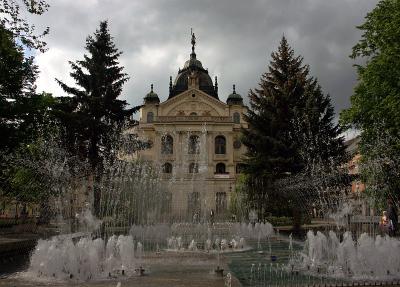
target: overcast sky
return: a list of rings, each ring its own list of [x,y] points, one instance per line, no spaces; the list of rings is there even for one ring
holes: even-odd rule
[[[284,33],[297,55],[303,55],[305,64],[310,64],[312,75],[317,77],[324,91],[330,94],[337,113],[349,106],[349,99],[356,81],[356,73],[349,55],[352,47],[360,38],[361,32],[354,27],[363,23],[365,15],[376,6],[378,0],[198,0],[49,0],[51,6],[46,15],[35,17],[31,20],[39,27],[50,26],[50,33],[46,38],[49,50],[43,54],[39,54],[36,59],[40,69],[40,77],[38,81],[38,90],[50,92],[56,96],[65,95],[53,78],[57,78],[71,84],[69,60],[83,59],[85,39],[97,29],[101,20],[108,20],[111,33],[117,46],[123,53],[120,60],[130,78],[124,88],[122,97],[132,105],[140,105],[152,82],[161,100],[167,100],[170,74],[174,78],[189,56],[191,50],[190,41],[190,28],[194,29],[197,39],[196,51],[197,57],[208,70],[211,77],[218,76],[220,99],[224,101],[232,90],[232,84],[236,84],[236,91],[243,95],[246,102],[249,89],[256,87],[261,75],[267,68],[271,52],[277,49],[280,39]]]

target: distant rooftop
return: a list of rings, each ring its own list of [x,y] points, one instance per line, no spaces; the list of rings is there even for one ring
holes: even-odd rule
[[[355,137],[344,142],[344,144],[346,147],[346,151],[351,155],[353,155],[357,153],[358,151],[358,147],[361,140],[361,138],[359,135]]]

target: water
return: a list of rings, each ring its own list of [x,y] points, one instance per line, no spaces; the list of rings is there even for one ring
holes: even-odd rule
[[[190,285],[190,274],[195,274],[196,281],[205,276],[209,280],[214,280],[216,266],[230,269],[224,280],[226,286],[230,286],[236,277],[243,286],[323,285],[328,284],[339,285],[343,283],[389,281],[400,279],[400,242],[393,238],[364,234],[359,229],[350,234],[352,216],[357,212],[350,203],[341,204],[337,193],[331,197],[325,189],[329,180],[333,176],[320,173],[305,183],[297,180],[289,181],[286,188],[317,186],[317,197],[320,205],[327,215],[335,221],[337,233],[323,228],[317,233],[310,231],[304,241],[297,241],[291,236],[285,237],[275,233],[272,224],[257,222],[257,210],[251,210],[248,217],[250,222],[213,222],[204,208],[193,214],[185,210],[171,216],[171,193],[167,187],[176,184],[180,179],[179,174],[188,170],[187,159],[191,158],[199,169],[198,174],[192,173],[190,181],[192,191],[197,184],[201,193],[206,186],[199,183],[206,177],[207,165],[206,138],[207,130],[205,125],[197,138],[196,150],[189,157],[187,149],[189,140],[194,134],[190,132],[183,136],[184,155],[181,163],[174,163],[173,172],[169,180],[162,180],[161,163],[150,164],[145,162],[117,160],[105,163],[104,173],[97,179],[95,174],[79,178],[68,172],[63,160],[64,155],[55,149],[49,154],[50,162],[45,169],[55,181],[52,190],[57,196],[52,196],[52,222],[62,234],[46,240],[39,240],[28,261],[15,262],[18,268],[9,268],[8,274],[25,282],[40,280],[51,283],[72,284],[86,282],[119,281],[140,280],[141,270],[150,277],[164,276],[178,278],[188,278]],[[94,189],[99,193],[99,209],[94,216],[92,193]],[[82,206],[75,206],[73,198],[83,194]],[[308,208],[303,203],[311,198],[303,194],[299,204],[301,208]]]
[[[236,236],[229,240],[220,237],[222,233],[213,232],[214,226],[199,224],[174,225],[170,226],[161,224],[153,226],[132,226],[130,235],[114,235],[106,239],[100,238],[92,238],[90,234],[82,232],[63,236],[56,236],[48,240],[39,240],[37,246],[31,255],[28,273],[33,276],[63,280],[89,281],[113,277],[141,275],[137,272],[141,265],[146,252],[153,251],[160,252],[160,247],[170,251],[211,252],[223,252],[244,250],[247,246],[244,237],[238,237],[242,235],[249,239],[261,236],[270,236],[273,230],[270,224],[263,224],[252,225],[227,223],[224,229],[222,223],[217,230],[228,232]],[[87,226],[99,226],[100,222],[85,212]],[[206,236],[211,236],[200,246],[198,240]],[[176,234],[176,236],[166,237],[170,234]],[[138,238],[145,242],[136,241]],[[145,249],[144,244],[149,248]]]
[[[293,241],[285,237],[275,237],[270,240],[272,255],[268,252],[268,242],[261,243],[263,252],[254,249],[240,253],[231,253],[224,255],[230,259],[229,267],[233,275],[238,278],[243,286],[327,286],[359,285],[392,284],[399,281],[399,267],[398,240],[389,238],[378,238],[374,240],[366,234],[359,238],[357,243],[345,237],[343,241],[337,240],[331,232],[333,242],[325,241],[322,232],[312,238],[310,230],[307,242]],[[393,248],[397,248],[393,254],[388,255]],[[256,246],[259,242],[253,240],[252,245]],[[337,244],[336,249],[331,246]]]
[[[315,233],[310,230],[307,234],[304,250],[297,255],[290,263],[303,272],[326,277],[337,278],[342,278],[353,281],[376,280],[383,280],[387,281],[400,279],[400,241],[395,238],[391,238],[387,236],[383,237],[379,235],[375,237],[370,236],[366,233],[361,234],[360,238],[353,238],[351,232],[345,232],[341,241],[334,231],[330,231],[328,236],[320,232]]]
[[[64,280],[69,279],[80,281],[96,280],[119,275],[130,275],[135,274],[135,269],[139,267],[142,250],[139,241],[136,246],[131,236],[125,236],[121,235],[111,237],[106,241],[100,238],[94,239],[83,237],[76,242],[71,238],[63,238],[55,237],[50,240],[39,240],[36,248],[31,256],[30,266],[27,272],[38,277],[52,278]]]

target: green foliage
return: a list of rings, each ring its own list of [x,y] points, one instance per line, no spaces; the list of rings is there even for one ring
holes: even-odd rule
[[[269,71],[263,74],[259,84],[259,88],[250,91],[249,95],[250,101],[250,109],[245,117],[249,125],[249,130],[243,130],[243,143],[248,147],[248,172],[255,175],[270,176],[275,177],[286,172],[297,171],[301,169],[299,157],[291,138],[291,120],[294,119],[294,108],[303,95],[306,82],[306,76],[308,72],[308,67],[302,66],[302,59],[299,57],[294,57],[294,51],[289,47],[285,38],[282,38],[281,44],[277,52],[271,53],[272,61],[270,62]]]
[[[110,164],[117,159],[118,146],[122,133],[122,129],[133,113],[137,111],[139,107],[127,109],[127,101],[119,99],[123,86],[129,78],[117,61],[122,53],[118,51],[109,32],[107,21],[102,21],[93,36],[87,36],[85,49],[89,53],[84,55],[84,59],[70,63],[72,71],[70,74],[78,87],[68,85],[61,81],[57,80],[63,90],[72,96],[61,98],[55,112],[63,127],[63,135],[67,149],[73,154],[77,155],[80,159],[89,163],[91,174],[95,176],[94,185],[94,211],[96,215],[100,215],[100,183],[104,168],[104,164]]]
[[[249,176],[247,184],[248,199],[259,212],[261,216],[269,211],[279,215],[292,215],[295,209],[299,208],[296,203],[298,198],[304,195],[302,190],[290,191],[281,187],[280,180],[300,174],[304,180],[309,180],[310,176],[314,175],[316,169],[329,169],[333,166],[337,166],[345,161],[346,155],[342,137],[340,137],[341,129],[333,123],[334,111],[328,95],[324,95],[316,79],[309,75],[309,67],[303,64],[303,59],[299,56],[294,56],[294,52],[283,36],[277,52],[271,54],[272,59],[267,71],[261,77],[259,87],[249,92],[250,102],[250,109],[245,116],[250,128],[243,131],[243,143],[248,147],[246,172]]]
[[[360,150],[363,157],[361,169],[362,177],[367,185],[367,193],[382,203],[385,197],[389,195],[398,198],[400,194],[400,186],[398,180],[400,173],[398,162],[400,158],[400,58],[400,0],[382,0],[371,12],[367,14],[365,23],[358,27],[363,33],[361,40],[353,47],[352,58],[362,58],[366,64],[357,66],[359,80],[351,99],[351,107],[341,113],[341,124],[345,126],[352,126],[361,130],[361,137]],[[389,166],[389,162],[394,163]],[[374,165],[375,172],[372,168]]]
[[[322,162],[330,160],[334,160],[339,163],[344,161],[343,138],[339,137],[341,131],[338,125],[333,125],[334,111],[328,95],[324,95],[316,79],[309,76],[309,66],[301,64],[303,59],[299,56],[295,57],[294,52],[289,46],[284,36],[277,52],[272,53],[269,71],[262,75],[258,88],[250,91],[250,109],[245,117],[250,126],[248,130],[243,130],[243,142],[248,148],[248,172],[254,175],[271,176],[275,178],[283,176],[288,173],[296,173],[308,168],[314,162]]]
[[[2,136],[0,143],[1,154],[0,155],[0,175],[1,179],[0,188],[0,193],[8,196],[12,196],[16,200],[28,202],[37,201],[43,198],[41,195],[44,189],[35,171],[10,159],[18,157],[22,153],[29,153],[29,145],[33,143],[43,134],[49,134],[51,123],[51,109],[56,100],[51,95],[46,93],[40,94],[35,93],[35,83],[37,75],[37,67],[33,63],[33,57],[26,58],[21,46],[17,44],[12,32],[6,29],[0,23],[0,133]]]
[[[26,58],[22,47],[17,44],[12,32],[0,25],[0,132],[2,136],[0,143],[0,149],[12,152],[12,150],[22,144],[28,144],[37,137],[39,132],[42,132],[42,129],[50,120],[51,109],[56,100],[49,94],[43,93],[37,95],[35,91],[36,87],[35,83],[38,72],[38,68],[33,62],[33,57]]]
[[[26,19],[21,16],[21,6],[26,8],[28,13],[36,15],[41,15],[46,12],[49,6],[45,0],[0,0],[0,26],[6,29],[11,33],[13,38],[16,39],[26,47],[32,49],[37,49],[43,52],[46,50],[46,43],[41,39],[49,33],[49,26],[40,34],[35,34],[35,26],[28,23]]]
[[[21,142],[21,138],[25,132],[21,127],[25,123],[23,118],[26,114],[27,110],[30,110],[29,100],[34,97],[35,82],[37,74],[37,68],[33,63],[33,58],[25,58],[22,48],[15,43],[12,33],[0,25],[0,132],[3,138],[0,144],[1,149],[11,149],[16,146]]]
[[[387,204],[387,199],[391,197],[394,201],[398,200],[400,191],[400,138],[383,129],[381,131],[373,130],[374,134],[372,136],[364,132],[360,148],[361,153],[363,156],[360,164],[361,178],[364,183],[366,183],[366,195],[372,205],[380,209],[385,209]]]
[[[70,62],[72,70],[70,74],[79,88],[69,86],[57,79],[57,81],[64,90],[73,97],[60,98],[60,103],[57,107],[57,116],[65,127],[65,136],[70,151],[79,151],[79,155],[84,159],[88,159],[94,169],[105,159],[110,156],[115,150],[113,146],[115,139],[119,136],[124,123],[136,109],[126,109],[126,101],[118,99],[122,91],[123,84],[128,80],[127,74],[122,72],[123,68],[119,66],[118,59],[122,53],[118,51],[108,30],[108,25],[106,21],[100,23],[100,28],[91,36],[87,37],[85,49],[90,53],[84,56],[84,60]]]
[[[248,202],[246,188],[246,182],[247,176],[244,174],[242,174],[237,177],[235,185],[235,188],[231,194],[230,197],[229,209],[230,213],[235,215],[236,216],[236,220],[241,221],[243,221],[247,219],[249,212]]]
[[[38,73],[38,69],[34,62],[33,56],[27,57],[24,52],[24,48],[44,50],[46,43],[42,41],[42,37],[48,33],[48,28],[40,35],[36,35],[34,25],[30,25],[21,15],[21,6],[25,7],[29,13],[39,15],[43,14],[47,10],[48,6],[44,0],[0,0],[0,17],[0,132],[1,136],[0,145],[0,194],[21,202],[39,202],[45,199],[48,194],[48,186],[45,181],[52,177],[44,176],[44,168],[40,168],[28,164],[29,159],[33,162],[38,161],[38,152],[33,148],[41,142],[49,138],[54,130],[54,122],[52,118],[52,109],[56,101],[49,93],[35,94],[36,87],[35,83]]]
[[[44,134],[46,135],[36,138],[36,140],[30,144],[20,146],[11,153],[2,155],[0,165],[0,194],[10,199],[25,203],[34,203],[46,206],[50,198],[67,194],[72,189],[76,188],[77,179],[86,176],[85,171],[87,167],[75,157],[66,152],[60,144],[59,138],[55,132],[53,135]]]

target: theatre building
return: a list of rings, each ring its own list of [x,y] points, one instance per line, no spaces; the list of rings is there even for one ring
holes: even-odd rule
[[[152,84],[150,91],[144,98],[144,102],[139,114],[139,124],[135,129],[135,133],[151,142],[151,147],[137,152],[137,157],[141,160],[151,162],[161,170],[161,178],[171,195],[171,215],[177,219],[207,218],[212,214],[216,219],[230,216],[228,211],[230,195],[235,187],[235,181],[243,166],[243,158],[246,150],[240,141],[241,128],[247,128],[247,124],[244,120],[243,115],[246,111],[242,97],[235,90],[235,84],[232,92],[227,98],[226,102],[221,101],[218,94],[217,76],[213,82],[208,72],[197,58],[195,51],[195,38],[193,33],[192,38],[192,50],[190,57],[178,71],[174,81],[170,78],[168,99],[161,102]]]

